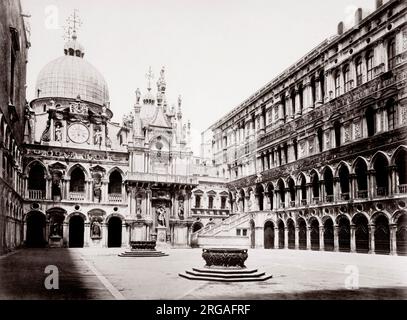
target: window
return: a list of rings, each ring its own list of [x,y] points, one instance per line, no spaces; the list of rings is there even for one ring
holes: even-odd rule
[[[241,229],[236,229],[236,234],[237,236],[241,236]]]
[[[358,86],[362,85],[363,81],[362,64],[362,59],[360,56],[356,61],[356,85]]]
[[[350,78],[350,69],[349,65],[347,65],[344,67],[343,76],[344,74],[345,91],[346,92],[350,91],[352,88],[352,80]]]
[[[373,50],[370,50],[367,54],[366,62],[367,70],[367,80],[369,81],[373,79],[374,60],[374,55]]]
[[[223,196],[221,198],[221,209],[226,209],[226,204],[227,198]]]
[[[209,209],[213,209],[214,202],[214,198],[213,196],[209,196],[208,199],[208,207]]]
[[[341,125],[339,121],[336,121],[334,124],[335,140],[335,147],[339,147],[341,144]]]
[[[340,73],[338,70],[335,74],[335,97],[338,97],[340,95],[341,91],[341,86],[340,82],[341,80]]]
[[[298,143],[296,139],[294,139],[293,142],[294,156],[295,160],[298,160]]]
[[[242,232],[242,236],[247,236],[247,229],[243,229]]]
[[[323,132],[322,128],[319,128],[317,131],[318,144],[319,148],[319,152],[322,152],[323,150]]]
[[[201,197],[200,195],[196,195],[195,198],[195,208],[200,208],[201,206]]]
[[[389,70],[394,68],[395,64],[396,50],[395,39],[393,38],[389,41],[387,49],[388,51],[388,66]]]
[[[369,137],[373,136],[375,133],[375,111],[372,107],[368,107],[365,113],[366,122],[367,126],[367,130],[368,136]]]
[[[11,46],[10,51],[11,49],[10,70],[10,84],[9,99],[11,104],[14,104],[15,86],[15,70],[17,58],[17,53],[20,49],[20,41],[19,34],[17,29],[11,27],[10,30],[11,42]]]

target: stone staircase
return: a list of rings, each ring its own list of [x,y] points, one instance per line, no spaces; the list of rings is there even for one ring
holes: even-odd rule
[[[218,270],[203,268],[193,268],[192,271],[186,271],[185,273],[181,273],[178,275],[189,280],[213,281],[220,282],[246,282],[265,281],[272,278],[272,275],[268,275],[264,272],[260,272],[256,269],[230,270]]]
[[[250,219],[250,213],[243,213],[234,215],[226,219],[219,224],[215,225],[210,225],[203,228],[193,233],[191,238],[191,242],[193,246],[200,246],[200,238],[207,238],[205,239],[211,238],[216,239],[216,238],[220,239],[226,237],[230,237],[230,231],[235,228],[244,223],[248,222]],[[221,245],[223,244],[219,243]]]

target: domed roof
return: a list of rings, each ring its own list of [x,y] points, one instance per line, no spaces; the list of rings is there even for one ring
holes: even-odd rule
[[[100,105],[106,104],[109,100],[108,88],[105,80],[99,71],[83,58],[83,47],[73,39],[65,47],[65,56],[55,59],[46,65],[39,74],[36,85],[36,97],[41,98],[45,97],[50,98],[69,98],[76,99],[79,95],[81,100],[91,102]],[[81,51],[69,53],[68,49],[79,49]]]

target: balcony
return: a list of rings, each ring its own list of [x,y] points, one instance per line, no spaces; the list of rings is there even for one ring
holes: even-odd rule
[[[192,208],[192,215],[209,216],[228,216],[229,214],[229,209],[212,209],[196,208]]]
[[[76,201],[84,201],[85,199],[85,192],[70,192],[69,195],[69,200]]]
[[[346,201],[350,200],[350,194],[348,193],[341,193],[341,199],[345,201]]]
[[[367,199],[368,197],[368,191],[366,190],[361,190],[357,192],[357,198],[360,199]]]
[[[407,193],[407,184],[402,184],[398,186],[399,192],[399,193],[403,193],[403,194]]]
[[[122,203],[123,201],[123,199],[122,194],[118,194],[112,193],[108,195],[108,201],[111,203]]]
[[[30,190],[29,188],[28,193],[28,195],[29,199],[34,200],[41,200],[45,199],[45,191],[41,190]]]
[[[179,184],[196,186],[198,183],[197,179],[194,177],[175,175],[160,174],[152,173],[133,173],[128,174],[127,181],[142,182],[153,183],[172,184]]]
[[[321,204],[320,203],[320,198],[318,197],[313,197],[312,200],[312,204],[317,205]]]
[[[377,187],[376,192],[376,196],[379,197],[384,197],[388,194],[387,189],[386,187]]]
[[[330,203],[334,202],[334,196],[332,195],[327,195],[326,198],[326,202],[329,203]]]

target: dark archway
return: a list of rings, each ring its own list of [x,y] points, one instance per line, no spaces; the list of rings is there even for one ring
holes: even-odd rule
[[[311,230],[310,231],[311,249],[316,251],[320,249],[319,232],[319,224],[318,220],[314,218],[314,219],[311,220],[310,226]]]
[[[122,239],[122,219],[118,217],[112,217],[109,219],[108,226],[108,247],[121,247]]]
[[[274,186],[270,183],[268,186],[267,191],[268,189],[268,194],[270,205],[269,209],[272,210],[273,210],[274,206],[274,200],[273,202],[274,194]]]
[[[274,230],[275,227],[273,222],[272,221],[268,221],[265,223],[264,230],[264,248],[267,249],[274,249],[274,243],[275,239]]]
[[[278,223],[279,241],[279,249],[284,249],[285,243],[285,226],[283,221],[281,219]]]
[[[259,211],[263,211],[264,209],[264,189],[262,185],[260,184],[256,186],[256,196],[257,198]]]
[[[295,206],[296,194],[296,189],[294,180],[291,178],[289,178],[287,182],[290,196],[290,206],[293,207]]]
[[[319,179],[318,175],[314,170],[311,174],[311,175],[312,193],[314,202],[318,203],[319,201],[320,194],[319,193]]]
[[[45,215],[39,212],[28,212],[26,223],[27,223],[26,238],[26,243],[27,247],[45,247],[46,243],[45,236],[45,230],[46,222]]]
[[[302,250],[306,250],[307,248],[307,228],[305,220],[303,218],[299,218],[297,224],[298,222],[299,234],[299,249]]]
[[[292,219],[288,219],[287,223],[288,233],[288,248],[291,249],[295,249],[295,225],[293,220]]]
[[[203,228],[203,224],[200,222],[196,222],[193,224],[192,231],[193,233],[198,231],[202,229]]]
[[[285,185],[283,180],[281,178],[278,182],[277,186],[278,190],[278,193],[280,197],[280,207],[283,208],[285,207]]]
[[[396,241],[397,245],[397,254],[400,255],[407,255],[407,215],[405,214],[404,214],[398,218],[397,223]]]
[[[338,233],[339,247],[339,251],[344,252],[349,252],[350,250],[350,236],[351,238],[350,229],[350,222],[348,218],[344,216],[339,217],[338,226]]]
[[[78,167],[76,167],[72,172],[71,174],[70,187],[69,191],[72,192],[76,192],[83,193],[85,190],[85,175],[82,169]]]
[[[349,191],[350,193],[350,187],[349,170],[347,166],[343,164],[340,167],[338,172],[340,185],[341,192],[341,196],[342,200],[349,200],[350,196]]]
[[[376,218],[375,223],[375,253],[384,254],[389,254],[390,252],[390,235],[389,222],[387,218],[387,217],[382,214]]]
[[[326,202],[333,202],[334,189],[333,176],[332,170],[328,167],[327,167],[324,172],[324,181],[326,198]]]
[[[69,225],[69,247],[72,248],[80,248],[84,246],[84,221],[82,217],[78,215],[79,216],[74,216],[70,218]]]
[[[395,162],[397,173],[398,182],[397,180],[398,190],[396,190],[400,193],[407,193],[407,152],[405,149],[401,149],[401,150],[397,152],[397,154],[395,158]]]
[[[306,205],[307,203],[307,194],[306,183],[306,179],[304,175],[305,174],[301,174],[300,181],[300,187],[301,193],[300,191],[301,197],[301,205]]]
[[[324,250],[327,251],[333,251],[334,249],[334,227],[333,220],[330,218],[329,218],[325,220],[324,225]]]
[[[122,190],[122,177],[119,171],[116,170],[112,172],[109,177],[108,189],[108,193],[111,194],[117,194],[121,196]]]
[[[369,236],[368,219],[362,214],[358,214],[353,217],[353,222],[355,226],[355,236],[356,248],[356,252],[361,253],[368,253],[369,251]]]
[[[355,166],[355,171],[357,183],[357,197],[360,198],[367,198],[368,194],[367,170],[367,166],[365,161],[359,158],[356,163]]]
[[[38,200],[43,199],[45,198],[46,188],[45,170],[43,166],[39,163],[34,163],[29,170],[28,185],[29,198]]]
[[[366,120],[368,137],[370,137],[374,135],[375,133],[375,111],[371,106],[366,109],[365,116]]]

